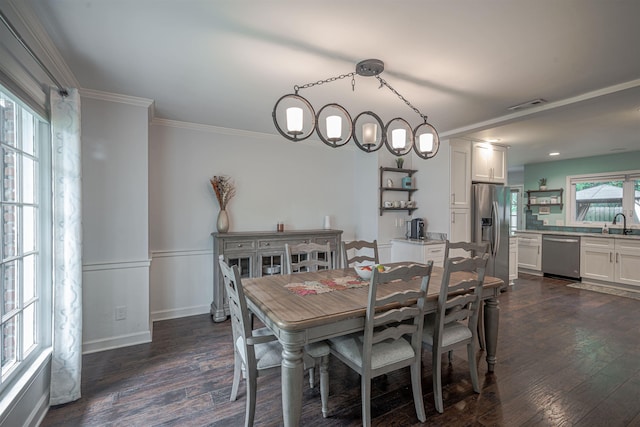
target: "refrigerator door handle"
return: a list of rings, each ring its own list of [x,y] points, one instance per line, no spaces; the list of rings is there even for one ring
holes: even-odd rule
[[[494,234],[493,232],[492,252],[492,256],[496,256],[499,251],[500,239],[500,233],[499,214],[498,216],[499,208],[497,201],[493,201],[492,210],[493,224]]]

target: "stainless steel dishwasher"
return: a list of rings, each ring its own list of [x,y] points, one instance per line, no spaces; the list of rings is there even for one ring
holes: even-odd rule
[[[580,237],[560,235],[548,235],[546,234],[542,236],[542,273],[547,274],[571,278],[580,279]]]

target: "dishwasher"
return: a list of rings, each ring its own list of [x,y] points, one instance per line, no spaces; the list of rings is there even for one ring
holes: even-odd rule
[[[542,236],[542,272],[546,275],[560,276],[580,280],[580,237],[560,235],[548,235],[546,234]]]

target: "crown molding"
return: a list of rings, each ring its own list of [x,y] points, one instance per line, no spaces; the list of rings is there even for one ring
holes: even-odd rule
[[[79,91],[81,96],[83,97],[106,101],[126,104],[136,106],[147,108],[152,108],[154,104],[154,100],[152,99],[119,94],[89,89],[80,89]]]
[[[29,5],[24,0],[8,0],[7,3],[11,10],[13,15],[20,21],[19,30],[22,37],[29,41],[29,46],[35,51],[39,58],[56,78],[64,85],[68,87],[80,88],[79,82],[67,64],[37,17]],[[16,26],[15,22],[11,23]]]

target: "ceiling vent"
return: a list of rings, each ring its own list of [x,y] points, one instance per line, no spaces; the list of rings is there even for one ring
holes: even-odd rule
[[[516,111],[529,108],[535,107],[546,103],[547,101],[541,98],[540,98],[533,100],[522,103],[517,105],[511,106],[507,108],[510,111]]]

